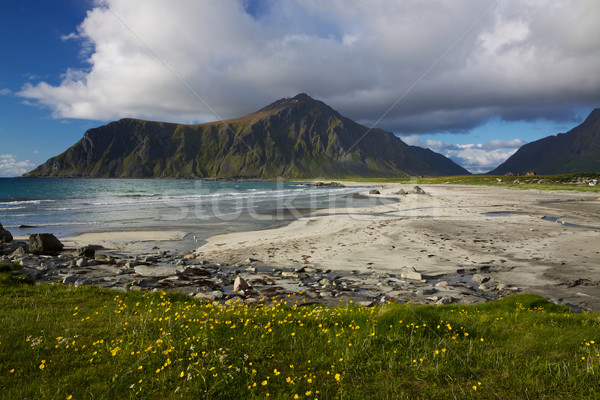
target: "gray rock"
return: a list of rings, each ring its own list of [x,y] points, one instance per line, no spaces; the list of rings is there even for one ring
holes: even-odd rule
[[[398,191],[393,194],[400,195],[405,195],[407,194],[405,190],[403,189],[399,189]]]
[[[199,292],[201,293],[196,293],[194,297],[198,299],[212,301],[221,299],[225,296],[224,295],[222,291],[216,290],[217,291],[206,292],[208,293]]]
[[[78,278],[77,275],[67,275],[62,279],[62,283],[65,284],[69,284],[74,283],[76,282]]]
[[[126,262],[125,262],[124,266],[127,268],[132,269],[136,267],[137,263],[136,261],[131,260]]]
[[[489,281],[491,279],[488,277],[484,276],[480,274],[475,274],[472,276],[472,280],[474,284],[480,285]]]
[[[486,292],[489,292],[495,289],[496,288],[495,284],[491,281],[489,281],[480,285],[479,284],[478,290]]]
[[[437,289],[433,288],[425,288],[417,290],[416,294],[420,296],[428,296],[437,293]]]
[[[450,284],[446,281],[441,281],[437,283],[433,286],[438,287],[446,287]]]
[[[249,266],[245,268],[245,271],[252,273],[255,273],[256,272],[256,268],[252,266]]]
[[[318,281],[318,283],[322,286],[327,286],[331,284],[331,280],[327,278],[323,278]]]
[[[401,276],[402,279],[413,280],[418,281],[422,281],[422,275],[416,271],[414,267],[409,267],[411,268],[406,268],[402,271]]]
[[[177,274],[177,267],[168,265],[148,266],[143,265],[139,265],[134,268],[136,274],[147,277],[162,277],[169,276]]]
[[[75,281],[75,285],[76,287],[81,286],[89,286],[94,284],[94,282],[90,279],[79,279]]]
[[[31,252],[41,253],[54,252],[60,251],[65,247],[53,234],[47,233],[42,233],[40,234],[34,234],[30,235],[29,240],[29,247]]]
[[[248,283],[242,278],[239,275],[235,280],[233,286],[233,291],[236,292],[244,291],[250,287]]]
[[[88,265],[88,262],[86,258],[82,257],[80,258],[78,258],[75,263],[77,267],[84,267]]]
[[[24,256],[27,252],[24,246],[19,246],[18,248],[13,251],[10,255],[10,257],[20,257]]]
[[[13,237],[11,233],[2,227],[1,223],[0,226],[0,243],[8,243],[12,241],[13,239]]]
[[[94,258],[95,256],[95,250],[93,247],[89,246],[85,246],[78,249],[77,248],[77,253],[76,251],[77,256],[89,258]]]
[[[372,190],[371,190],[367,193],[377,195],[381,194],[379,190],[374,189]]]
[[[436,304],[440,305],[451,304],[454,302],[454,298],[450,296],[444,296],[437,301]]]
[[[25,257],[19,261],[20,266],[26,268],[36,268],[40,266],[41,266],[41,264],[40,260],[34,257]]]
[[[154,279],[148,278],[141,278],[143,279],[139,279],[132,281],[133,285],[141,287],[145,287],[154,286],[156,285],[156,281]]]
[[[423,189],[418,186],[414,186],[413,191],[416,194],[423,195],[421,194],[426,194],[426,193]]]

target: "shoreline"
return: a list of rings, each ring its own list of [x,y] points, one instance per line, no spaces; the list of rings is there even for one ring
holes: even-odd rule
[[[376,187],[380,194],[359,193],[371,197],[399,200],[391,203],[357,208],[322,209],[275,228],[223,234],[209,237],[201,246],[184,230],[129,231],[93,233],[62,239],[72,253],[78,246],[102,245],[95,259],[80,268],[74,266],[79,258],[75,256],[67,260],[70,266],[63,268],[57,260],[55,268],[36,275],[38,280],[49,278],[116,288],[129,286],[139,289],[166,288],[221,302],[236,298],[251,302],[259,297],[282,296],[301,292],[305,301],[332,304],[351,300],[369,304],[385,301],[408,301],[428,304],[477,303],[519,292],[537,293],[556,303],[568,304],[577,309],[600,310],[600,202],[595,193],[553,191],[515,190],[485,186],[443,185],[421,185],[426,194],[397,194],[412,191],[414,185],[386,183],[344,182],[345,186]],[[233,282],[238,276],[250,283],[251,288],[241,293],[233,291]],[[175,253],[185,240],[192,251]],[[555,217],[559,223],[541,217]]]

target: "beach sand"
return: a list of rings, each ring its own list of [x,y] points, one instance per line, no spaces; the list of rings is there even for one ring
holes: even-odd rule
[[[160,246],[164,248],[174,246],[186,237],[187,232],[173,230],[161,231],[156,229],[151,231],[127,231],[87,233],[76,236],[61,239],[61,241],[66,247],[75,248],[86,246],[91,244],[95,245],[99,245],[107,249],[121,251],[129,253],[142,252],[148,252],[153,246]]]
[[[487,186],[423,185],[426,194],[397,195],[398,190],[412,191],[412,185],[381,184],[376,187],[382,194],[372,196],[396,198],[400,202],[365,208],[341,208],[319,212],[276,229],[234,233],[212,237],[196,251],[198,258],[231,264],[252,258],[276,267],[295,267],[306,265],[337,271],[378,271],[399,274],[404,268],[412,267],[429,278],[481,272],[503,284],[519,288],[523,292],[537,293],[551,300],[600,310],[600,203],[597,193],[505,189]]]

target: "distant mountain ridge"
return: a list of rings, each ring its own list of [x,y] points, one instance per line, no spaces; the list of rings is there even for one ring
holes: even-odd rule
[[[63,153],[49,160],[24,176],[80,177],[163,178],[269,178],[282,177],[293,178],[340,177],[402,177],[418,175],[432,176],[468,174],[470,173],[447,158],[430,150],[407,145],[392,133],[377,129],[369,129],[341,115],[323,102],[313,99],[304,93],[291,98],[281,99],[249,115],[225,121],[191,125],[129,119],[124,119],[86,131],[81,140]]]
[[[524,174],[528,172],[545,175],[591,172],[600,172],[600,109],[594,109],[583,123],[566,133],[562,133],[555,136],[550,136],[524,145],[501,165],[488,173],[494,175],[503,175],[508,173],[519,174]]]

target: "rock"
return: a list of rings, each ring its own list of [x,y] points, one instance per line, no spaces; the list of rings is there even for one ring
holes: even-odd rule
[[[27,253],[24,246],[20,246],[10,254],[10,257],[21,257],[25,255]]]
[[[480,285],[479,284],[478,290],[486,292],[489,292],[495,289],[496,287],[494,283],[490,281],[487,282]]]
[[[199,292],[201,293],[196,293],[194,297],[198,299],[212,301],[221,299],[225,296],[224,295],[222,291],[216,290],[217,291],[213,291],[205,293]]]
[[[38,258],[33,257],[25,257],[19,261],[20,266],[26,268],[35,268],[40,267],[41,263]]]
[[[405,190],[403,189],[399,189],[398,191],[393,194],[400,195],[405,195],[407,194]]]
[[[374,306],[375,302],[372,300],[370,301],[362,301],[358,302],[358,305],[363,307],[368,308]]]
[[[75,263],[77,267],[84,267],[88,265],[88,262],[86,258],[82,257],[80,258],[78,258]]]
[[[145,288],[145,287],[154,286],[156,285],[156,280],[149,278],[141,278],[143,279],[138,279],[133,281],[132,283],[133,285]]]
[[[0,243],[8,243],[12,241],[13,239],[13,237],[11,233],[2,227],[1,223],[0,226]]]
[[[441,305],[450,304],[454,302],[454,301],[453,297],[449,296],[445,296],[436,301],[436,304]]]
[[[330,279],[326,278],[323,278],[318,281],[319,285],[323,286],[327,286],[331,284],[331,283]]]
[[[416,194],[422,195],[427,193],[423,190],[423,189],[418,186],[414,186],[413,191]]]
[[[124,263],[125,268],[132,269],[136,267],[137,266],[137,262],[132,260],[133,261],[128,261]]]
[[[34,234],[30,235],[29,240],[29,247],[31,252],[42,253],[54,252],[61,251],[64,247],[62,243],[52,234],[46,233],[42,233],[40,234]]]
[[[480,285],[489,281],[491,279],[488,277],[484,276],[480,274],[475,274],[472,276],[472,280],[474,284]]]
[[[239,275],[235,280],[233,286],[233,291],[236,292],[244,291],[250,287],[248,283],[242,278]]]
[[[62,279],[62,283],[65,284],[69,284],[74,283],[76,282],[78,278],[77,275],[67,275]]]
[[[251,273],[255,273],[256,272],[256,268],[252,266],[248,266],[250,267],[246,267],[245,270],[246,271]]]
[[[433,286],[438,287],[445,287],[449,285],[450,284],[446,281],[441,281],[437,283]]]
[[[409,267],[411,268],[406,268],[402,271],[401,276],[402,279],[421,281],[422,279],[422,275],[416,271],[414,267]]]
[[[372,190],[371,190],[367,193],[377,195],[381,194],[379,190],[374,189]]]
[[[175,275],[177,274],[177,267],[170,265],[164,265],[150,266],[140,265],[134,267],[135,273],[142,276],[147,277],[163,277]]]
[[[419,296],[428,296],[437,293],[437,289],[433,288],[425,288],[417,290],[416,294]]]
[[[74,284],[76,287],[83,286],[89,286],[94,284],[94,282],[92,280],[88,279],[77,279]]]
[[[89,246],[85,246],[78,249],[77,248],[77,253],[76,251],[77,256],[89,258],[94,258],[95,256],[95,250],[93,247]]]

